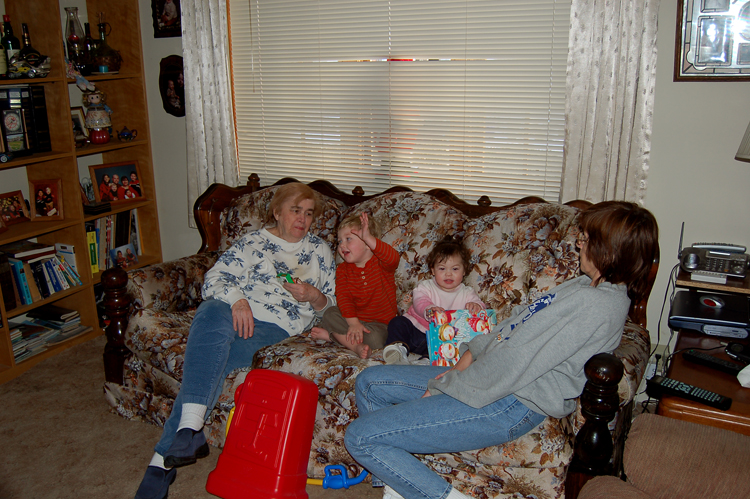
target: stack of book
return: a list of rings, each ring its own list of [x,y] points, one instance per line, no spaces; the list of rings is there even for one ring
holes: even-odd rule
[[[92,274],[97,273],[116,266],[117,262],[112,259],[112,250],[120,249],[130,246],[135,255],[141,255],[140,238],[137,209],[133,209],[102,217],[86,222],[86,228]]]
[[[7,280],[13,283],[13,288],[8,290],[8,296],[3,292],[4,299],[10,300],[9,296],[13,296],[14,306],[10,308],[11,303],[5,302],[6,309],[11,309],[21,305],[29,305],[46,298],[56,293],[82,284],[79,274],[65,259],[63,255],[68,253],[59,253],[55,246],[23,240],[0,246],[0,252],[5,256],[0,256],[0,280]],[[68,245],[62,245],[68,248],[72,253],[72,247]],[[8,267],[3,263],[7,257]]]
[[[13,350],[14,358],[17,363],[27,359],[46,350],[49,341],[59,334],[59,332],[42,326],[9,321],[10,334]]]
[[[47,343],[56,343],[77,335],[89,329],[88,326],[81,325],[81,320],[78,311],[69,309],[53,304],[45,304],[25,314],[25,319],[23,323],[29,325],[40,326],[57,332],[58,334],[50,338]]]

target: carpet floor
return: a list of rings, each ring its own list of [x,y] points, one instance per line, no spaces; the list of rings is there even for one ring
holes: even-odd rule
[[[128,499],[133,498],[162,429],[146,423],[129,421],[111,412],[103,394],[104,371],[102,357],[105,341],[104,337],[99,337],[45,360],[18,377],[0,386],[0,439],[3,449],[0,459],[0,499],[61,499],[66,498]],[[221,450],[211,447],[211,454],[194,465],[178,469],[176,482],[170,488],[169,498],[203,499],[216,497],[205,491],[206,478],[216,465]],[[334,490],[308,484],[306,491],[311,499],[380,499],[383,489],[374,489],[368,484],[360,484],[347,489]]]

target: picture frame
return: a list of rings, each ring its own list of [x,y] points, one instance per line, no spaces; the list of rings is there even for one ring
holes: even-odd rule
[[[96,202],[106,201],[115,204],[127,203],[142,200],[143,197],[140,183],[141,175],[138,162],[134,160],[125,162],[94,165],[90,165],[89,168],[90,177],[92,182]],[[116,187],[111,187],[113,183]],[[109,190],[105,189],[109,186]]]
[[[182,56],[172,55],[164,58],[160,61],[159,88],[164,110],[168,113],[176,117],[185,117],[185,101],[183,60]]]
[[[0,194],[0,216],[5,224],[7,226],[30,221],[29,211],[21,191],[17,190]]]
[[[134,267],[138,262],[138,256],[133,244],[129,243],[110,250],[110,260],[114,266],[126,269]]]
[[[85,115],[83,107],[71,107],[71,113],[72,123],[74,135],[74,139],[79,140],[80,136],[81,137],[89,138],[89,131],[85,124]]]
[[[750,0],[678,0],[675,48],[674,81],[750,81]]]
[[[41,180],[29,180],[29,191],[31,210],[31,221],[40,221],[63,220],[62,185],[61,179],[45,179]]]
[[[181,37],[181,11],[180,0],[151,0],[153,25],[155,38],[172,37]]]

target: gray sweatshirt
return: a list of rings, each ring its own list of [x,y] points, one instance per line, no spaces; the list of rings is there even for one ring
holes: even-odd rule
[[[614,285],[607,282],[591,287],[591,279],[585,275],[563,283],[530,305],[515,307],[510,316],[495,327],[492,333],[475,337],[467,344],[461,345],[461,354],[470,349],[474,362],[463,371],[451,370],[438,380],[430,380],[428,387],[431,394],[443,393],[477,409],[511,394],[535,412],[558,418],[568,415],[575,409],[575,400],[581,393],[585,382],[584,365],[593,355],[614,350],[618,346],[630,303],[625,285]]]

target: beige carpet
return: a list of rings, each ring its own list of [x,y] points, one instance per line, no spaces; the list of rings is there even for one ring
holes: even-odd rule
[[[128,421],[110,412],[103,394],[103,370],[102,355],[105,339],[99,337],[42,362],[17,378],[0,386],[0,439],[2,451],[0,458],[0,499],[48,499],[63,498],[132,499],[162,430],[146,423]],[[169,498],[216,498],[204,490],[208,473],[215,468],[220,451],[212,446],[210,456],[193,465],[179,469],[176,480],[170,489]],[[368,484],[361,484],[347,489],[334,490],[308,485],[306,490],[311,499],[380,499],[383,489],[374,489]]]

